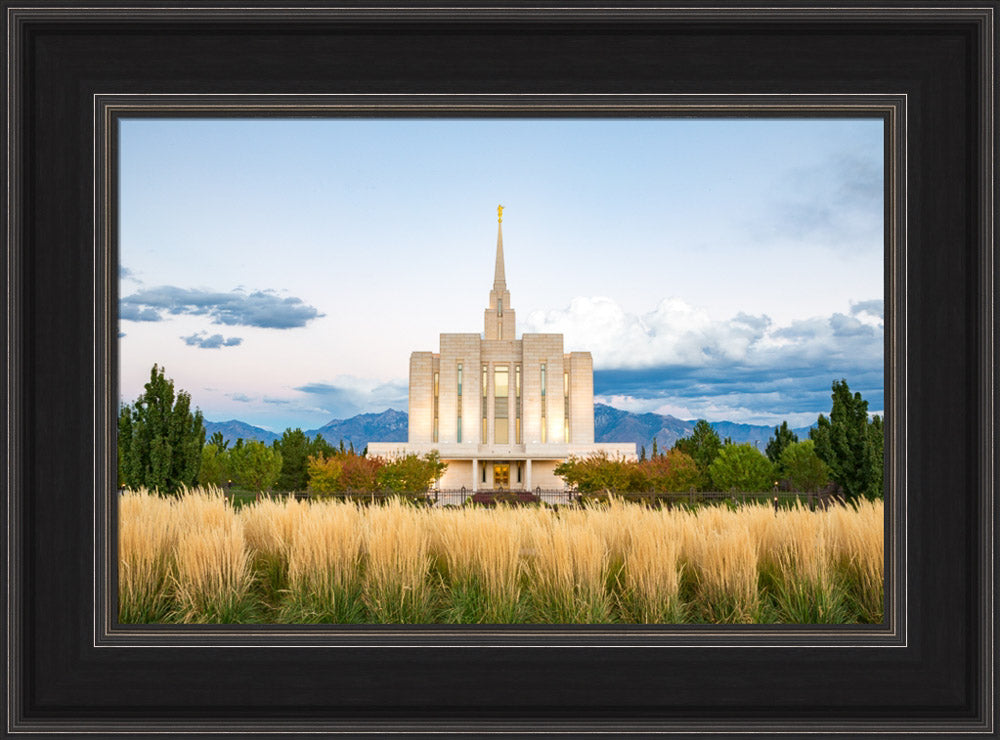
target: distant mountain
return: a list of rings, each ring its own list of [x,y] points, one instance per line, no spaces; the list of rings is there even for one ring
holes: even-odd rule
[[[391,408],[378,414],[372,413],[359,415],[343,420],[334,419],[318,429],[309,430],[305,433],[311,437],[320,434],[329,444],[338,445],[342,438],[345,445],[352,444],[359,453],[371,442],[406,442],[408,438],[408,414]]]
[[[647,448],[647,453],[651,452],[653,438],[656,437],[659,448],[668,449],[678,439],[692,433],[694,422],[684,421],[672,416],[649,413],[637,414],[601,404],[594,404],[595,442],[635,442],[637,453],[643,445]]]
[[[601,404],[595,404],[595,442],[636,442],[637,453],[644,446],[649,455],[654,437],[660,450],[669,449],[680,438],[690,435],[697,420],[682,420],[673,416],[650,413],[637,414]],[[709,422],[723,440],[728,437],[736,444],[752,444],[764,451],[768,440],[773,434],[775,426],[742,424],[726,421]],[[791,430],[801,439],[808,438],[809,426]]]
[[[752,445],[756,444],[761,451],[765,450],[768,441],[773,435],[775,427],[734,423],[734,422],[724,421],[720,422],[711,422],[711,425],[723,440],[729,437],[738,444],[748,443]],[[797,435],[800,441],[808,438],[810,427],[792,428],[792,432]]]
[[[257,440],[269,444],[275,440],[280,439],[281,435],[259,427],[254,426],[238,420],[232,420],[221,422],[214,422],[205,420],[204,424],[206,431],[206,441],[217,431],[222,433],[224,439],[232,444],[239,438],[246,440]]]
[[[600,442],[635,442],[637,452],[644,446],[649,455],[654,437],[661,450],[669,449],[677,439],[689,435],[694,428],[695,420],[682,420],[670,415],[650,413],[633,413],[602,404],[595,404],[595,441]],[[329,444],[338,445],[341,439],[361,452],[369,442],[406,442],[408,435],[408,416],[406,412],[388,409],[384,412],[358,415],[347,419],[334,419],[319,428],[305,431],[310,438],[320,433]],[[774,430],[773,426],[744,424],[726,421],[709,422],[723,440],[728,437],[738,444],[755,444],[762,452]],[[224,422],[205,422],[206,438],[218,429],[226,439],[234,443],[237,438],[254,439],[269,443],[282,435],[236,420]],[[793,430],[801,440],[808,437],[809,426]]]

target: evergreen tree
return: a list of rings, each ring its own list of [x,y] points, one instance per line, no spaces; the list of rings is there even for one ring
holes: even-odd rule
[[[816,426],[810,432],[810,437],[815,443],[816,454],[829,467],[832,480],[840,486],[847,500],[855,500],[860,497],[877,498],[882,497],[882,423],[879,417],[868,420],[868,404],[859,393],[851,393],[846,380],[842,379],[832,384],[832,406],[829,419],[820,414]]]
[[[771,462],[776,464],[780,462],[781,454],[788,445],[799,441],[797,436],[789,429],[787,421],[783,421],[780,427],[776,426],[774,434],[769,440],[766,447],[766,455]]]
[[[131,406],[125,404],[120,408],[118,431],[119,483],[133,488],[142,486],[166,492],[175,492],[182,486],[193,486],[197,482],[205,436],[205,432],[201,411],[190,411],[191,396],[182,390],[175,395],[173,381],[166,378],[163,370],[154,364],[143,392]]]

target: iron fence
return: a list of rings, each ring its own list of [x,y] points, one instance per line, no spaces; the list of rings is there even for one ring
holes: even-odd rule
[[[312,499],[322,498],[367,503],[381,503],[391,498],[401,497],[414,503],[436,506],[462,506],[475,497],[475,502],[488,503],[497,500],[513,503],[540,502],[554,506],[574,506],[600,502],[612,496],[631,502],[671,508],[675,505],[724,504],[744,505],[756,503],[773,505],[775,509],[798,504],[813,510],[844,503],[842,498],[829,490],[817,492],[795,491],[744,492],[700,491],[678,492],[622,492],[607,490],[599,492],[583,493],[575,489],[544,489],[540,487],[528,490],[500,489],[474,489],[463,487],[458,489],[440,489],[400,492],[344,490],[325,494],[321,497],[304,491],[274,491],[258,494],[257,497]]]

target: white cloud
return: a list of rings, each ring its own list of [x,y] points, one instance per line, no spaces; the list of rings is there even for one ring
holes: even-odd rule
[[[529,313],[524,323],[525,332],[552,332],[565,334],[566,349],[591,351],[596,367],[602,369],[635,368],[662,366],[713,367],[737,364],[757,368],[773,365],[803,367],[821,360],[849,356],[856,363],[859,359],[881,364],[882,346],[882,320],[872,301],[856,304],[851,309],[852,315],[838,313],[825,317],[812,317],[777,326],[767,315],[740,314],[725,320],[713,320],[705,309],[693,306],[678,298],[665,298],[653,310],[641,315],[628,313],[615,301],[606,297],[576,297],[567,308]]]

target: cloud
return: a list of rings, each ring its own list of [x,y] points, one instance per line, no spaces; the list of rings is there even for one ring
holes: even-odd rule
[[[207,337],[205,332],[199,332],[189,336],[180,338],[188,345],[198,347],[204,349],[217,349],[222,347],[237,346],[241,344],[243,340],[239,337],[224,338],[221,334],[215,334]]]
[[[349,376],[339,376],[332,382],[316,382],[296,387],[295,391],[306,394],[312,404],[322,408],[330,414],[332,418],[348,418],[357,414],[384,410],[389,407],[404,411],[408,406],[408,385],[406,380],[397,380],[383,382]]]
[[[883,248],[883,168],[881,159],[865,158],[852,153],[844,152],[818,163],[789,170],[781,175],[775,191],[796,194],[776,201],[761,214],[761,219],[750,225],[750,233],[760,242],[787,241],[802,242],[844,249]]]
[[[861,320],[860,312],[854,316],[838,313],[825,317],[809,317],[778,327],[767,315],[753,316],[743,313],[726,320],[714,320],[704,311],[676,298],[666,298],[652,311],[640,315],[625,312],[613,299],[577,297],[565,309],[533,312],[525,318],[524,331],[563,333],[567,350],[578,349],[588,350],[593,354],[595,366],[604,369],[674,366],[696,368],[714,368],[720,372],[729,372],[736,368],[795,369],[846,364],[882,368],[882,327]]]
[[[127,320],[142,321],[162,321],[167,316],[187,315],[208,316],[213,324],[282,329],[304,327],[307,322],[323,315],[315,308],[294,297],[283,298],[270,291],[257,291],[248,293],[237,289],[228,293],[196,289],[187,289],[174,286],[161,286],[155,288],[143,289],[123,298],[120,303],[120,317]]]
[[[684,418],[702,418],[770,424],[787,417],[793,424],[829,411],[831,383],[845,377],[853,390],[860,391],[873,411],[883,409],[883,335],[880,300],[854,303],[849,312],[805,318],[778,326],[768,316],[740,313],[727,320],[713,320],[706,312],[675,298],[665,299],[653,311],[640,315],[627,313],[609,298],[575,298],[565,310],[532,313],[525,320],[525,332],[563,332],[567,349],[591,350],[594,360],[595,395],[599,401],[631,410],[667,413]]]
[[[243,403],[248,403],[253,402],[252,398],[244,394],[238,393],[233,393],[229,394],[226,394],[229,398],[235,401]]]
[[[160,321],[164,318],[158,310],[140,306],[135,304],[120,302],[119,318],[123,320],[155,322]]]

